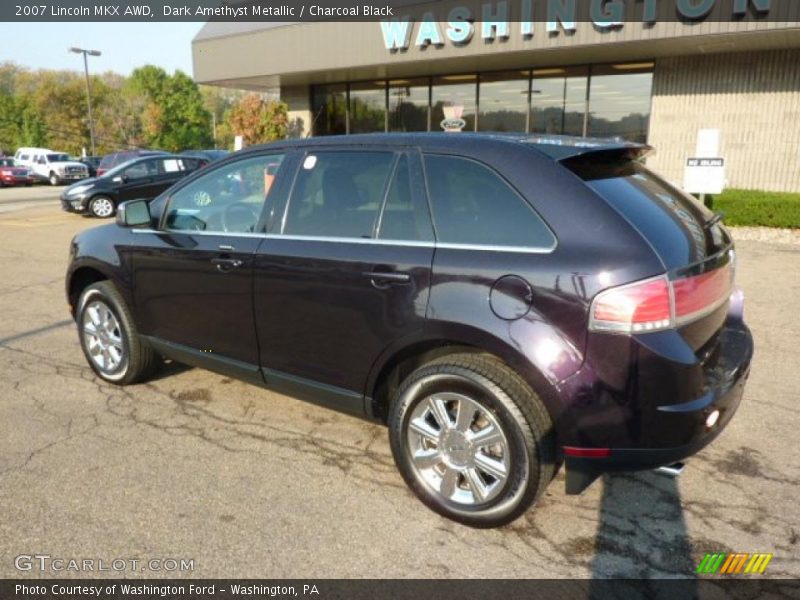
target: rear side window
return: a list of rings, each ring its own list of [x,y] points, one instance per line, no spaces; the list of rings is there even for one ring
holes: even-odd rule
[[[308,154],[300,167],[290,201],[283,233],[289,235],[358,238],[371,238],[382,204],[387,183],[394,161],[394,154],[390,152],[372,152],[342,151],[338,152],[323,152]]]
[[[437,242],[448,244],[534,248],[539,249],[552,248],[556,241],[550,230],[528,203],[495,172],[486,166],[466,158],[436,155],[426,155],[425,160],[427,181],[437,238]]]

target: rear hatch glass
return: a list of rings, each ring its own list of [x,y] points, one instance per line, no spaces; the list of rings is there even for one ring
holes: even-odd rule
[[[654,174],[638,161],[632,160],[625,153],[606,151],[584,154],[561,162],[574,172],[636,228],[649,242],[663,261],[668,271],[685,267],[705,260],[730,246],[731,240],[722,226],[714,221],[716,216],[703,205]]]
[[[690,196],[663,180],[625,152],[615,151],[599,151],[565,159],[562,163],[585,181],[587,185],[599,195],[640,232],[660,257],[669,275],[675,323],[691,346],[697,351],[711,340],[723,325],[727,312],[727,303],[733,283],[732,240],[714,213]]]

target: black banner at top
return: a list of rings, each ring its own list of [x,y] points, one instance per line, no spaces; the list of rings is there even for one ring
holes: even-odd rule
[[[310,2],[285,0],[1,0],[0,5],[0,21],[11,22],[151,22],[155,21],[306,22],[337,20],[374,22],[385,20],[434,20],[440,22],[468,21],[586,23],[602,29],[620,27],[629,22],[653,23],[668,21],[697,22],[776,21],[800,24],[800,2],[792,0],[447,0],[422,2],[418,0],[318,0]]]

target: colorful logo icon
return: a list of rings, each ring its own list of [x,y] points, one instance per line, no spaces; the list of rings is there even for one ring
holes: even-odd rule
[[[766,571],[767,566],[773,557],[773,553],[707,553],[700,563],[697,569],[697,574],[725,574],[729,575],[750,574],[762,574]]]
[[[464,106],[454,105],[456,106],[444,106],[443,110],[445,118],[440,125],[445,132],[461,132],[466,125],[466,121],[462,117],[464,110]]]

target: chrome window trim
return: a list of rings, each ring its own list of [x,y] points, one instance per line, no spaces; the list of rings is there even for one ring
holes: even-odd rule
[[[474,244],[440,243],[436,243],[436,249],[466,250],[475,250],[499,252],[525,253],[532,254],[551,254],[557,248],[557,242],[548,247],[524,246],[510,246],[496,245]]]
[[[386,246],[415,247],[454,250],[483,251],[537,254],[550,254],[556,249],[557,244],[547,247],[534,247],[470,244],[441,243],[429,241],[396,240],[384,239],[312,236],[254,233],[220,232],[185,230],[130,229],[132,233],[143,234],[179,234],[209,236],[223,236],[313,242],[363,244]]]
[[[207,236],[221,236],[245,238],[262,238],[266,235],[264,233],[242,232],[209,231],[197,230],[181,230],[167,229],[163,230],[145,229],[131,229],[131,233],[142,234],[181,234]]]
[[[284,239],[294,241],[323,242],[332,243],[349,243],[394,246],[427,247],[432,248],[436,247],[433,241],[392,240],[386,239],[324,236],[313,236],[282,234],[267,234],[266,239]]]

